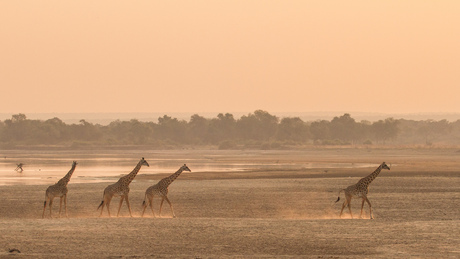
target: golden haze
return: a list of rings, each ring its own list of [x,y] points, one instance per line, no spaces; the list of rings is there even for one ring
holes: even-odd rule
[[[1,112],[205,112],[232,112],[262,109],[272,112],[341,111],[390,112],[460,112],[458,77],[460,69],[460,35],[458,31],[460,2],[456,1],[138,1],[134,2],[112,1],[84,1],[1,1],[0,6],[0,84],[3,91],[0,107]]]

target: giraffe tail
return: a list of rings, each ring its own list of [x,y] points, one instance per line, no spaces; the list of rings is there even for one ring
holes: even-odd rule
[[[46,207],[46,199],[44,202],[44,207]]]
[[[147,193],[146,195],[145,193],[144,199],[142,204],[143,208],[146,204]]]
[[[104,201],[103,199],[97,209],[98,211],[99,209],[102,205],[103,205]]]
[[[343,191],[345,191],[345,189],[341,189],[343,190],[340,190],[338,194],[338,199],[334,202],[337,203],[340,199],[340,193]]]

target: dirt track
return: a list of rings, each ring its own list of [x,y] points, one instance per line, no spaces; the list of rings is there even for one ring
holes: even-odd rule
[[[107,183],[69,184],[68,206],[69,218],[51,219],[41,219],[45,185],[19,186],[0,186],[2,197],[0,204],[1,256],[8,256],[8,248],[17,248],[22,252],[14,257],[127,257],[183,257],[187,258],[226,257],[275,257],[284,256],[322,258],[382,258],[401,257],[460,258],[460,218],[458,206],[460,202],[460,174],[457,170],[457,158],[459,154],[451,150],[422,151],[418,150],[397,151],[397,155],[387,150],[369,152],[351,151],[358,154],[339,156],[336,150],[308,159],[335,161],[391,161],[394,165],[391,171],[385,171],[371,184],[369,198],[373,206],[375,219],[368,220],[368,207],[365,205],[366,219],[359,219],[360,202],[354,199],[352,203],[354,220],[347,215],[341,220],[338,216],[341,204],[334,202],[340,189],[352,184],[372,172],[375,168],[324,170],[301,170],[211,173],[213,172],[184,174],[170,186],[170,199],[174,206],[177,218],[170,218],[170,211],[167,205],[163,207],[163,218],[153,218],[147,209],[145,218],[140,218],[141,206],[145,189],[159,180],[158,176],[140,174],[131,185],[130,200],[135,218],[130,218],[125,203],[119,218],[98,217],[97,206]],[[112,215],[116,214],[117,200],[112,203]],[[59,203],[55,202],[54,211],[56,217]],[[159,203],[157,199],[154,205],[157,214]],[[261,163],[268,158],[262,156]]]

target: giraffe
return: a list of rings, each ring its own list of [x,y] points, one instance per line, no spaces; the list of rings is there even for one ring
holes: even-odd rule
[[[119,216],[120,211],[123,201],[126,200],[130,215],[132,218],[131,208],[129,203],[128,196],[130,190],[129,185],[135,177],[143,165],[149,166],[148,162],[142,156],[142,158],[135,167],[132,172],[127,175],[122,177],[115,183],[108,186],[104,189],[103,197],[102,201],[98,207],[98,209],[101,208],[101,212],[99,216],[102,216],[103,211],[105,204],[107,207],[108,214],[110,218],[110,211],[109,207],[111,200],[114,196],[119,196],[121,197],[118,210],[117,217]]]
[[[67,213],[67,209],[66,205],[67,201],[67,194],[68,190],[67,185],[76,167],[77,163],[76,161],[73,161],[72,166],[69,172],[61,179],[55,184],[48,187],[46,191],[45,197],[44,208],[42,216],[43,219],[44,217],[45,211],[47,203],[48,200],[49,202],[50,217],[52,217],[52,207],[53,199],[56,197],[60,197],[60,199],[59,217],[61,216],[62,202],[64,200],[65,215],[68,216]]]
[[[346,199],[343,204],[340,214],[340,218],[342,215],[342,213],[346,205],[348,207],[351,217],[353,218],[351,210],[351,198],[361,198],[362,202],[360,218],[362,218],[364,202],[366,201],[368,203],[370,211],[370,219],[373,219],[372,209],[371,204],[368,199],[367,196],[369,190],[369,186],[372,181],[377,177],[382,169],[390,170],[390,168],[384,161],[374,172],[367,176],[359,180],[358,183],[350,186],[345,189],[340,190],[338,198],[336,202],[340,201],[340,192],[344,191]]]
[[[153,214],[153,217],[155,217],[155,214],[153,210],[153,199],[155,195],[159,195],[162,198],[161,201],[159,213],[159,217],[161,217],[161,213],[162,207],[164,200],[166,200],[170,206],[174,218],[176,217],[171,203],[167,197],[169,185],[184,171],[192,172],[185,163],[178,171],[171,175],[167,177],[162,179],[156,184],[150,187],[146,190],[144,200],[142,205],[143,207],[142,217],[143,217],[147,206],[146,202],[146,198],[148,198],[149,205]]]

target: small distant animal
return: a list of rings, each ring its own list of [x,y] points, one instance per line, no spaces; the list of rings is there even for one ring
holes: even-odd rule
[[[21,253],[18,249],[14,248],[13,249],[9,249],[9,253]]]
[[[17,169],[16,167],[15,171],[22,172],[23,172],[23,168],[21,167],[25,164],[21,163],[18,163],[20,164],[17,164]]]

